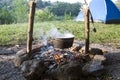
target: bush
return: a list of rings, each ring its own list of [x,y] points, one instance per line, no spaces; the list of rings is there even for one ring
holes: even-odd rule
[[[9,24],[14,22],[15,23],[27,22],[28,20],[28,11],[29,9],[27,1],[26,3],[25,0],[0,0],[0,24]]]
[[[9,24],[14,22],[14,17],[10,11],[8,11],[3,8],[0,10],[1,14],[0,12],[0,24]]]
[[[71,12],[70,14],[66,14],[65,12],[64,16],[64,20],[72,20],[74,18],[71,16]]]
[[[13,23],[15,18],[13,14],[13,11],[10,9],[14,8],[12,6],[12,0],[0,0],[0,24],[8,24]]]
[[[49,21],[54,20],[54,15],[51,13],[45,10],[36,10],[35,15],[35,20],[36,22],[41,21]]]

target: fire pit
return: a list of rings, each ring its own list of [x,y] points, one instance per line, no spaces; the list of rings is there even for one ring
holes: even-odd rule
[[[27,79],[28,80],[41,80],[48,79],[54,80],[52,79],[61,80],[87,80],[85,79],[81,79],[84,78],[82,75],[88,76],[90,73],[90,75],[94,73],[95,72],[99,73],[98,71],[103,70],[103,67],[102,62],[104,59],[105,58],[100,54],[98,54],[98,52],[101,53],[100,51],[101,51],[100,49],[96,49],[96,48],[89,51],[91,52],[90,57],[91,55],[96,56],[91,58],[92,59],[86,58],[85,59],[84,54],[83,50],[79,44],[77,45],[69,45],[68,47],[72,46],[71,47],[71,48],[62,47],[56,48],[55,49],[53,45],[52,47],[52,43],[48,43],[47,45],[43,45],[33,48],[33,55],[31,55],[31,59],[26,59],[27,57],[26,51],[22,51],[17,53],[17,57],[15,58],[19,61],[22,61],[19,66],[21,70]],[[71,44],[74,38],[70,38],[71,42]],[[100,62],[99,57],[101,57],[102,60]],[[100,55],[102,56],[98,56]],[[66,49],[63,49],[64,48]],[[96,73],[94,74],[95,75]]]

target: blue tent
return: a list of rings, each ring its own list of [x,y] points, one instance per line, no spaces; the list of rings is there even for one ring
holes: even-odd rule
[[[110,0],[92,0],[89,5],[90,10],[92,14],[94,21],[97,21],[105,23],[120,23],[120,11],[119,10],[114,3]],[[76,18],[76,21],[83,21],[84,19],[84,15],[82,11],[81,10]]]

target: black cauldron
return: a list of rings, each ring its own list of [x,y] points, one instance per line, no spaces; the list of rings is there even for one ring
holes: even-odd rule
[[[69,48],[73,45],[74,37],[65,37],[61,38],[56,38],[53,40],[53,44],[54,48],[58,48],[62,49]]]

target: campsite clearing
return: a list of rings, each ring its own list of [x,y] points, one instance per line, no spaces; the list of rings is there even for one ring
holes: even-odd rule
[[[83,22],[67,21],[50,21],[52,22],[48,21],[50,22],[45,22],[35,23],[34,30],[34,36],[33,34],[34,40],[38,40],[39,42],[40,38],[40,34],[41,34],[46,31],[50,30],[52,28],[61,28],[63,30],[73,33],[75,35],[75,39],[80,40],[84,40],[84,24]],[[90,30],[90,39],[91,43],[99,43],[103,44],[107,43],[115,45],[119,47],[120,45],[120,36],[119,38],[120,32],[120,24],[108,24],[96,23],[94,24],[96,29],[97,29],[97,31],[95,34],[92,30],[93,27],[91,23]],[[8,45],[24,44],[26,43],[27,29],[27,23],[23,23],[25,24],[16,24],[4,25],[0,25],[0,44],[1,46]]]

